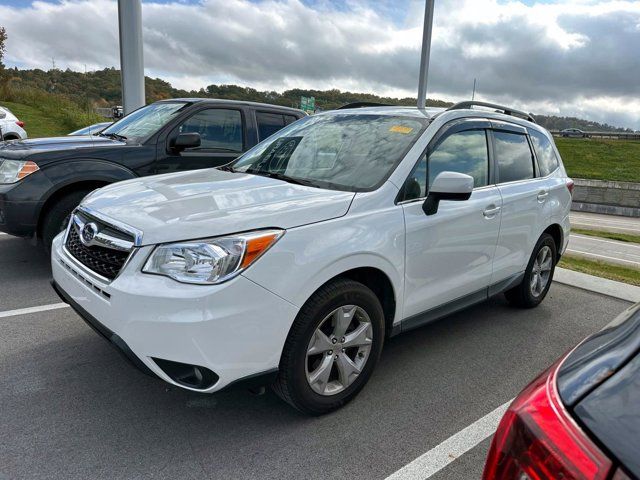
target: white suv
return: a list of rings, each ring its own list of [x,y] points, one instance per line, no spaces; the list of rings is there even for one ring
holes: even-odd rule
[[[0,106],[0,141],[19,140],[27,138],[27,133],[24,129],[24,122],[20,121],[7,107]]]
[[[142,178],[107,186],[89,195],[75,212],[66,231],[55,239],[52,254],[54,288],[81,316],[144,371],[185,389],[208,393],[239,383],[261,385],[271,382],[278,395],[298,409],[313,415],[339,408],[355,396],[371,376],[385,339],[504,291],[511,304],[532,308],[541,302],[549,289],[555,265],[568,243],[572,182],[567,176],[550,135],[526,115],[501,106],[505,113],[475,109],[469,101],[446,110],[387,107],[343,109],[301,119],[268,138],[227,167]]]

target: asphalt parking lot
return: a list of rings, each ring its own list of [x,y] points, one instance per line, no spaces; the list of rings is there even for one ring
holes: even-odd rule
[[[134,370],[68,308],[0,317],[0,479],[41,478],[184,478],[350,478],[383,479],[513,397],[539,372],[579,340],[604,326],[629,304],[622,301],[554,283],[547,298],[539,308],[527,311],[511,309],[501,297],[388,341],[374,377],[355,401],[336,413],[319,418],[301,416],[269,392],[259,397],[244,391],[230,391],[209,397],[178,390]],[[60,302],[49,286],[49,269],[46,256],[23,240],[0,235],[0,312]],[[430,478],[445,479],[479,478],[489,442],[485,440]]]

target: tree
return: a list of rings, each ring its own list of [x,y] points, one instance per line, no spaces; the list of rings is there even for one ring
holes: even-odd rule
[[[5,44],[7,37],[6,30],[4,27],[0,27],[0,85],[4,84],[7,80],[3,60],[5,52]]]

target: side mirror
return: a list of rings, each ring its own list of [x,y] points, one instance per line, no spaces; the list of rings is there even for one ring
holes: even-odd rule
[[[180,133],[171,143],[171,148],[177,151],[182,151],[189,148],[195,148],[201,146],[201,138],[199,133]]]
[[[426,215],[433,215],[437,212],[440,200],[445,200],[464,201],[469,199],[472,193],[474,186],[474,178],[468,175],[456,172],[444,171],[437,175],[430,188],[422,208]]]

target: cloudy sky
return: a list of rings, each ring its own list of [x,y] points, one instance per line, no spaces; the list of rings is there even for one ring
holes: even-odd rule
[[[143,0],[144,51],[146,75],[161,77],[178,87],[193,89],[213,83],[231,83],[280,91],[291,87],[330,88],[397,96],[416,95],[424,0]],[[474,76],[478,81],[478,98],[514,105],[538,113],[578,116],[640,130],[640,0],[436,0],[429,97],[449,100],[470,99]],[[119,65],[116,0],[76,0],[50,1],[0,0],[0,25],[6,26],[9,36],[5,63],[11,66],[49,68],[54,57],[57,67],[82,71]]]

